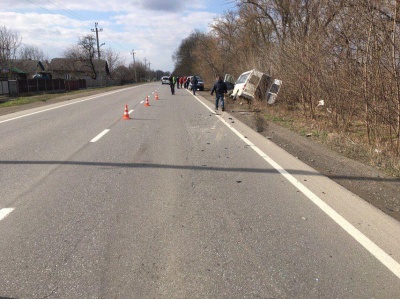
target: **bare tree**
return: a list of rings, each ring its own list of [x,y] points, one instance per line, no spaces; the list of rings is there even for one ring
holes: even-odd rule
[[[202,33],[199,31],[194,31],[185,39],[181,43],[179,47],[175,52],[172,57],[172,58],[175,63],[175,68],[174,73],[180,75],[187,74],[185,75],[193,74],[195,70],[194,67],[194,61],[197,59],[194,53],[196,47],[196,43],[201,39]]]
[[[81,37],[78,42],[76,46],[72,46],[66,49],[63,54],[65,58],[71,58],[71,65],[67,67],[69,67],[75,71],[78,72],[84,73],[95,79],[97,78],[97,74],[95,58],[96,51],[95,49],[96,41],[95,37],[91,35],[86,35],[88,36]]]
[[[127,80],[134,80],[134,76],[132,70],[131,70],[127,67],[123,65],[118,65],[114,70],[113,77],[114,79]]]
[[[8,77],[9,73],[10,65],[10,61],[16,57],[17,50],[21,43],[21,39],[18,32],[7,28],[5,25],[0,28],[0,72],[1,72],[0,76],[4,74]]]
[[[43,51],[44,50],[39,49],[38,47],[29,45],[24,45],[19,51],[19,58],[22,59],[29,60],[27,59],[34,60],[42,61],[45,59],[45,55]]]
[[[103,53],[103,55],[102,55],[105,59],[107,61],[110,74],[110,75],[113,79],[115,73],[115,69],[121,65],[122,65],[122,61],[120,57],[119,53],[115,52],[112,48],[107,48]]]
[[[194,59],[194,70],[195,74],[200,74],[205,80],[209,82],[213,82],[217,74],[225,74],[228,61],[225,59],[224,54],[222,41],[211,34],[203,34],[199,36],[199,39],[193,52],[196,59]]]
[[[141,82],[147,81],[147,74],[148,70],[147,65],[140,61],[136,61],[134,66],[132,62],[130,65],[130,69],[132,74],[134,74],[134,70],[136,70],[136,75],[139,81],[143,81]]]

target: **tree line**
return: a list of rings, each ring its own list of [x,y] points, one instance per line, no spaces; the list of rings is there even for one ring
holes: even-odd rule
[[[8,71],[12,66],[13,60],[17,59],[28,60],[49,61],[49,59],[42,49],[38,47],[30,45],[22,45],[22,39],[18,31],[10,29],[5,26],[0,26],[0,77],[8,77],[12,74]],[[126,66],[120,55],[121,54],[110,48],[100,50],[100,58],[106,60],[111,78],[138,82],[154,78],[159,78],[170,73],[160,70],[152,70],[144,63],[140,61],[135,61]],[[93,35],[79,36],[77,43],[66,48],[63,52],[60,58],[67,58],[86,61],[88,66],[92,68],[93,72],[91,74],[92,79],[96,79],[95,61],[99,58],[97,52],[96,43],[96,39]]]
[[[198,73],[212,81],[215,75],[228,73],[237,76],[244,71],[255,68],[283,80],[283,88],[279,96],[279,104],[291,110],[295,109],[311,120],[324,122],[333,130],[344,133],[349,132],[356,126],[365,132],[371,147],[398,158],[400,154],[400,39],[399,31],[400,17],[400,2],[393,0],[244,0],[236,2],[236,9],[227,12],[215,19],[210,33],[194,32],[180,44],[173,56],[176,68],[175,73]]]

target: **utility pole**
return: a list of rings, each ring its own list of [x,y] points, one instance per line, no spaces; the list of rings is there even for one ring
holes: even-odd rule
[[[145,78],[147,82],[146,76],[147,66],[146,60],[147,62],[146,56],[144,59],[145,64],[144,62],[145,68]]]
[[[91,29],[92,32],[96,32],[97,49],[98,55],[98,60],[100,60],[100,47],[104,45],[105,45],[105,43],[101,43],[103,44],[99,45],[99,38],[98,34],[99,30],[100,32],[104,30],[102,29],[98,29],[98,24],[99,23],[95,22],[95,29]]]
[[[150,77],[151,73],[150,70],[151,72],[150,64],[151,66],[150,60],[148,64],[149,66],[149,70],[150,74],[149,75],[149,79],[152,79]]]
[[[131,53],[133,56],[133,63],[134,71],[135,79],[135,83],[137,83],[136,67],[135,58],[135,53],[134,48]]]

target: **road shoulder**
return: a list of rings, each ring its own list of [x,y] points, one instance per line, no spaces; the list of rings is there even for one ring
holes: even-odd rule
[[[400,180],[392,177],[388,176],[380,170],[343,156],[322,144],[316,142],[309,138],[301,136],[296,133],[274,123],[269,121],[265,121],[260,124],[256,117],[254,112],[248,111],[245,104],[240,105],[240,101],[233,101],[227,98],[225,107],[227,112],[248,126],[284,149],[289,153],[298,159],[365,200],[393,218],[400,220]],[[213,104],[216,99],[207,92],[200,92],[198,93]]]

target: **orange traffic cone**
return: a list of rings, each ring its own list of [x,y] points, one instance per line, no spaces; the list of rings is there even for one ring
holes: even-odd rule
[[[150,106],[149,102],[149,98],[150,97],[146,96],[146,100],[144,106]]]
[[[155,96],[155,100],[159,100],[158,92],[156,92]]]
[[[122,119],[127,120],[131,119],[128,111],[128,105],[125,105],[125,107],[124,114]]]

